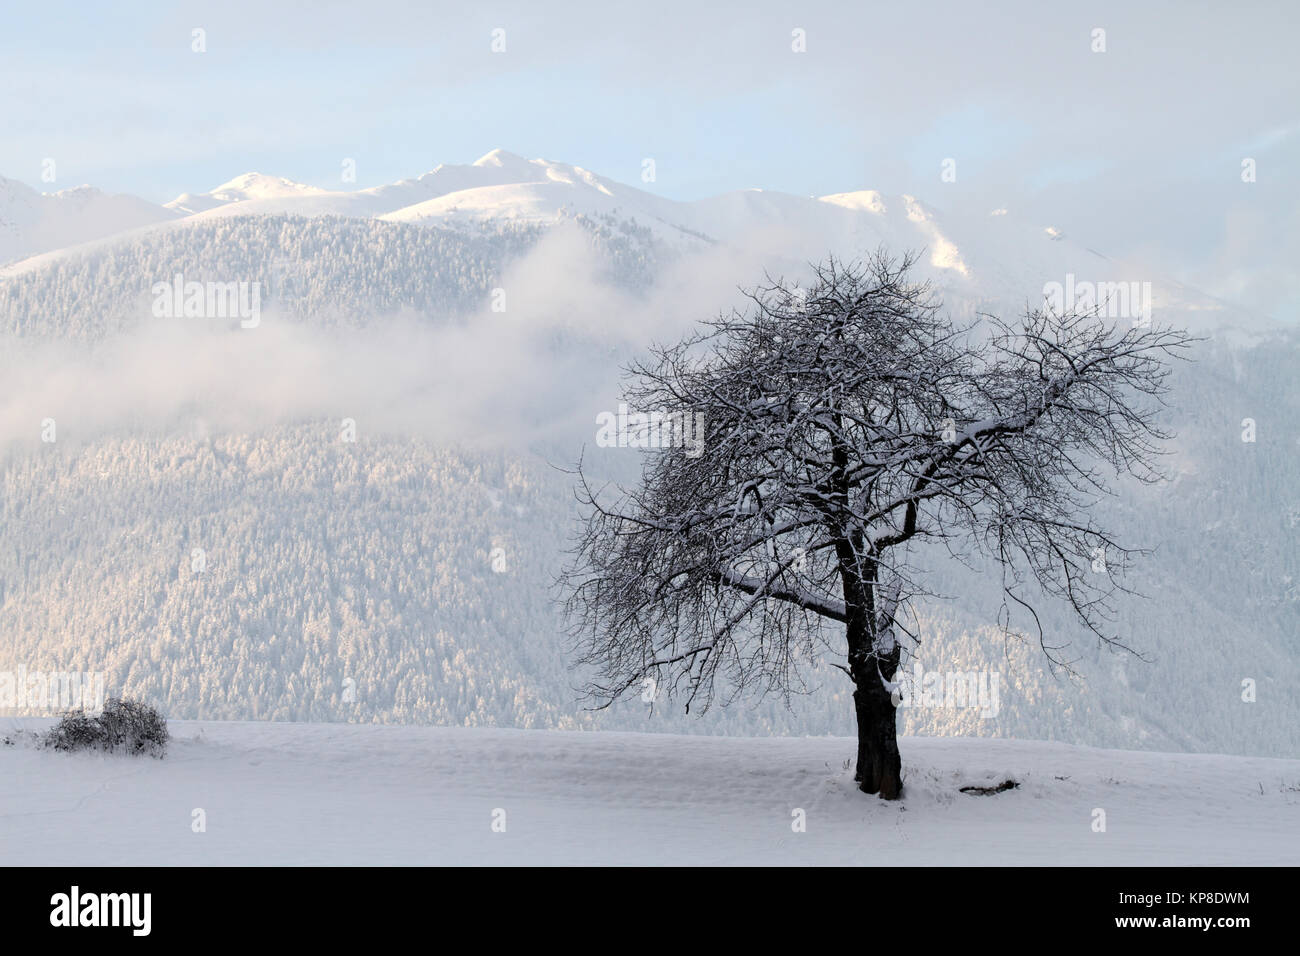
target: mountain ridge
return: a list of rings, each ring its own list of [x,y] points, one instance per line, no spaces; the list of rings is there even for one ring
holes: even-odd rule
[[[1268,317],[1252,316],[1179,281],[1081,245],[1057,228],[1026,222],[1000,208],[979,221],[952,221],[938,208],[913,195],[891,196],[870,188],[810,197],[760,189],[738,190],[693,201],[677,201],[604,177],[577,165],[524,157],[495,148],[469,164],[441,164],[413,179],[354,190],[330,190],[263,173],[243,173],[205,193],[185,193],[160,207],[132,205],[136,214],[113,227],[101,219],[78,234],[70,227],[57,232],[58,245],[48,230],[25,228],[35,235],[26,254],[15,256],[13,247],[24,242],[22,229],[11,231],[8,257],[0,243],[0,279],[69,256],[83,255],[151,229],[185,229],[215,218],[258,216],[340,217],[472,231],[500,222],[555,226],[578,215],[624,231],[639,230],[668,249],[687,256],[718,242],[746,252],[779,247],[790,261],[816,261],[830,251],[849,256],[867,254],[882,246],[896,252],[925,250],[923,267],[942,293],[963,301],[971,311],[1012,291],[1021,304],[1049,282],[1150,282],[1154,309],[1175,309],[1209,325],[1251,327],[1274,324]],[[0,190],[0,228],[6,220],[4,193]],[[120,203],[145,203],[126,196]]]

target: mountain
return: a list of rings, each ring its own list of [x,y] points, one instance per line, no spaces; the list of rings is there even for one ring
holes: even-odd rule
[[[165,207],[187,214],[193,214],[236,203],[303,199],[326,194],[324,190],[285,179],[252,172],[237,177],[219,186],[207,193],[196,195],[186,193],[167,203]]]
[[[914,196],[889,196],[870,189],[811,198],[753,188],[690,202],[675,201],[570,164],[522,157],[496,148],[469,165],[442,165],[414,179],[354,191],[328,190],[261,173],[247,173],[202,194],[185,193],[161,207],[142,208],[120,228],[156,223],[163,230],[196,228],[212,220],[234,217],[339,217],[470,232],[511,224],[547,227],[578,220],[659,250],[658,255],[693,256],[718,245],[781,271],[795,270],[831,251],[854,256],[878,248],[924,251],[922,267],[953,307],[969,312],[990,306],[1018,308],[1041,292],[1044,283],[1150,283],[1150,308],[1182,315],[1201,327],[1258,327],[1259,320],[1139,264],[1119,261],[1079,243],[1052,226],[1027,222],[1001,208],[978,220],[954,220]],[[31,251],[71,246],[0,270],[0,277],[89,250],[74,244],[118,230],[102,223],[66,240],[37,243]]]
[[[352,191],[322,189],[256,173],[245,174],[207,193],[196,196],[185,194],[167,203],[168,207],[204,215],[293,215],[306,216],[333,215],[363,218],[391,214],[439,197],[483,188],[546,183],[552,170],[561,177],[575,168],[538,160],[528,161],[501,150],[494,150],[469,165],[440,165],[414,179]]]
[[[111,195],[86,185],[49,193],[40,193],[16,181],[0,177],[0,265],[41,253],[177,218],[177,212],[129,195]]]
[[[1121,627],[1150,662],[1100,652],[1057,610],[1043,614],[1050,635],[1075,642],[1081,683],[1051,675],[1034,647],[1003,639],[988,569],[937,566],[936,591],[955,596],[921,608],[924,668],[999,673],[1004,694],[997,715],[922,706],[901,715],[907,733],[1042,737],[1096,746],[1287,755],[1300,747],[1300,701],[1285,690],[1300,680],[1300,616],[1298,336],[1004,210],[961,222],[917,198],[861,191],[814,198],[753,189],[679,203],[572,166],[494,151],[468,166],[441,166],[411,181],[339,193],[252,173],[169,205],[168,220],[28,258],[0,270],[0,669],[101,670],[114,690],[150,698],[176,717],[368,721],[729,733],[852,733],[847,686],[827,661],[812,666],[806,698],[745,702],[701,716],[632,701],[606,712],[585,711],[552,588],[574,520],[570,467],[585,450],[594,475],[628,482],[637,474],[636,452],[592,447],[596,413],[616,406],[619,367],[653,340],[671,338],[694,321],[743,303],[735,288],[761,281],[764,271],[794,276],[822,255],[925,248],[920,265],[955,313],[1025,308],[1051,283],[1148,281],[1154,320],[1199,328],[1207,338],[1173,374],[1171,484],[1124,488],[1102,511],[1132,542],[1154,548],[1137,581],[1155,600],[1125,602]],[[179,273],[188,281],[259,284],[264,312],[253,329],[231,319],[158,317],[154,287]],[[1244,418],[1258,423],[1258,441],[1241,441]],[[57,422],[57,442],[41,441],[44,421]]]
[[[170,282],[177,273],[193,280],[260,282],[263,303],[316,324],[364,324],[373,313],[406,308],[434,316],[456,314],[487,298],[491,276],[537,238],[525,230],[469,235],[362,219],[284,216],[193,219],[30,259],[0,272],[0,332],[68,341],[100,339],[152,320],[151,289],[156,281]]]
[[[436,365],[443,338],[427,349],[405,328],[366,351],[376,326],[343,339],[335,356],[316,338],[294,339],[282,350],[260,330],[182,340],[171,350],[133,338],[102,358],[139,386],[65,360],[61,375],[87,377],[85,402],[40,390],[41,368],[20,383],[37,396],[28,407],[9,399],[0,421],[23,423],[32,440],[8,450],[0,515],[0,670],[99,671],[110,689],[156,701],[174,717],[382,722],[731,733],[852,734],[849,688],[840,671],[821,664],[808,669],[808,696],[742,702],[701,715],[633,699],[604,712],[585,711],[552,588],[574,525],[571,468],[586,442],[590,474],[627,481],[635,470],[635,453],[592,447],[591,433],[540,444],[541,426],[500,437],[492,432],[546,399],[522,373],[485,392],[477,354],[456,354]],[[1144,595],[1120,603],[1118,629],[1145,660],[1101,650],[1054,604],[1039,609],[1052,643],[1070,642],[1080,681],[1049,673],[1034,641],[1003,640],[994,574],[935,561],[934,590],[949,597],[921,607],[918,661],[925,671],[999,674],[998,709],[905,707],[899,725],[906,733],[1052,739],[1103,747],[1280,755],[1300,752],[1300,700],[1286,690],[1300,680],[1300,548],[1299,396],[1285,382],[1300,362],[1300,343],[1293,335],[1244,350],[1203,347],[1175,378],[1173,483],[1153,488],[1125,486],[1098,516],[1153,553],[1139,562],[1135,582]],[[579,390],[583,364],[570,367],[529,342],[524,349],[568,386],[568,400],[594,411],[613,398]],[[41,411],[58,421],[59,441],[40,444]],[[1259,416],[1260,441],[1240,441],[1241,417]],[[400,349],[407,351],[351,383],[348,377]],[[161,393],[172,412],[164,420],[147,417]],[[387,392],[392,381],[422,382],[422,370],[432,384]],[[355,421],[356,442],[344,439],[344,419]]]

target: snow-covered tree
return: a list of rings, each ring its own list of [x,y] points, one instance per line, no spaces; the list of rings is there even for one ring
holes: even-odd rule
[[[649,446],[640,486],[609,495],[580,481],[585,522],[564,581],[584,663],[599,670],[590,692],[605,705],[649,686],[702,706],[750,687],[788,694],[803,688],[803,667],[830,649],[852,681],[858,732],[857,776],[861,790],[894,800],[902,793],[901,763],[896,736],[896,676],[902,657],[919,636],[908,624],[907,608],[924,594],[926,551],[993,559],[1005,608],[1022,610],[1035,622],[1034,599],[1059,597],[1102,642],[1121,644],[1110,612],[1131,552],[1091,519],[1091,505],[1121,473],[1152,482],[1163,435],[1156,422],[1171,356],[1189,343],[1185,334],[1156,327],[1114,328],[1094,316],[1031,310],[1015,326],[989,315],[962,327],[945,316],[928,285],[908,281],[913,260],[879,254],[864,263],[826,262],[806,289],[778,281],[753,292],[751,309],[710,320],[698,333],[634,366],[626,397],[629,408],[670,421],[705,422],[703,445],[628,441]],[[1069,665],[1040,627],[1038,640],[1052,662]]]

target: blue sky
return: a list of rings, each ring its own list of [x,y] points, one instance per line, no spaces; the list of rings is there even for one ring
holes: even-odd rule
[[[956,216],[1007,207],[1118,255],[1147,255],[1156,266],[1265,312],[1290,315],[1300,301],[1294,263],[1300,256],[1300,70],[1295,68],[1300,12],[1294,3],[1043,4],[1039,3],[564,3],[236,3],[128,3],[113,8],[55,3],[9,5],[0,39],[0,174],[46,190],[88,183],[161,201],[255,170],[338,189],[343,158],[356,160],[358,188],[416,175],[441,162],[469,162],[493,147],[583,165],[615,179],[636,183],[644,157],[656,159],[655,192],[684,200],[754,186],[808,195],[867,188],[914,194]],[[1258,182],[1242,184],[1239,163],[1248,155],[1258,162]],[[41,162],[56,159],[57,182],[41,183]],[[791,50],[793,29],[806,30],[807,52]],[[492,30],[505,29],[506,52],[492,53]],[[941,181],[941,163],[957,161],[957,181]],[[206,30],[206,53],[191,50],[195,28]],[[1106,52],[1093,52],[1093,29],[1106,30]]]

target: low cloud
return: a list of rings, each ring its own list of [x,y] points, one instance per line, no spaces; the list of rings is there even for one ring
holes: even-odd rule
[[[612,282],[579,229],[559,227],[501,279],[502,296],[472,315],[453,320],[406,313],[371,315],[362,328],[324,328],[285,320],[266,310],[255,328],[240,328],[237,321],[196,318],[153,318],[131,331],[92,345],[10,337],[0,350],[0,447],[39,445],[44,421],[54,419],[58,443],[78,444],[117,433],[188,433],[197,420],[211,432],[249,432],[281,424],[352,418],[362,433],[397,434],[476,445],[523,447],[536,440],[591,441],[596,413],[615,407],[623,364],[652,341],[674,339],[696,322],[741,302],[736,278],[760,279],[765,268],[794,267],[751,250],[719,246],[671,261],[659,271],[652,291],[636,294]]]

